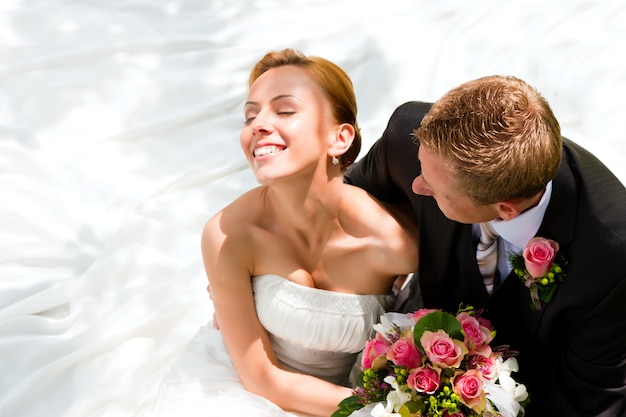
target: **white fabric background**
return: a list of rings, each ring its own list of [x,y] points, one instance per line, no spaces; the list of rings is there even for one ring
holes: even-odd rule
[[[438,1],[262,0],[0,0],[0,416],[148,416],[160,378],[195,330],[209,319],[212,311],[199,251],[199,235],[205,220],[236,196],[255,185],[238,145],[248,71],[266,51],[290,46],[337,62],[352,76],[358,97],[365,152],[382,131],[394,107],[408,100],[433,100],[461,82],[489,74],[515,74],[537,87],[551,103],[566,135],[592,151],[626,182],[626,105],[626,8],[620,0],[519,1],[515,0]]]

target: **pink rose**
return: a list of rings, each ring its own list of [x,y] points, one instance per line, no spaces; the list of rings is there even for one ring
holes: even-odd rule
[[[476,317],[481,326],[485,327],[485,328],[489,329],[490,332],[494,332],[494,328],[491,322],[487,319],[483,317],[479,316],[477,317]]]
[[[438,311],[440,311],[436,309],[429,309],[423,308],[411,313],[406,314],[415,321],[415,323],[419,322],[420,319],[431,313]]]
[[[468,347],[472,349],[476,346],[480,346],[488,344],[492,339],[491,331],[487,327],[481,326],[480,322],[474,317],[465,312],[462,312],[456,317],[460,324],[466,339]]]
[[[369,369],[367,368],[380,369],[386,362],[385,355],[389,346],[387,342],[380,339],[376,338],[368,341],[365,346],[363,351],[361,365],[361,369]]]
[[[454,384],[453,389],[455,393],[459,395],[461,402],[478,413],[480,413],[486,408],[486,398],[482,387],[483,385],[481,373],[478,370],[472,369],[454,378]]]
[[[412,389],[418,392],[429,394],[436,392],[440,384],[440,370],[436,370],[429,366],[418,368],[407,376],[407,385]]]
[[[461,341],[451,338],[444,330],[438,330],[437,332],[425,331],[419,340],[422,345],[429,360],[435,365],[443,368],[454,367],[458,367],[468,351],[467,347]]]
[[[496,361],[493,357],[489,357],[480,354],[471,356],[470,361],[475,368],[482,374],[483,378],[488,380],[492,380],[496,375],[497,370]]]
[[[448,410],[444,410],[443,417],[466,417],[464,413],[459,411],[457,411],[453,413],[449,413],[449,411]]]
[[[538,237],[536,237],[530,240],[523,252],[523,256],[526,268],[531,277],[538,278],[545,276],[550,269],[557,252],[559,249],[559,245],[556,241]]]
[[[421,365],[421,355],[412,338],[400,338],[390,346],[387,351],[386,358],[398,366],[403,366],[410,370],[415,368]]]

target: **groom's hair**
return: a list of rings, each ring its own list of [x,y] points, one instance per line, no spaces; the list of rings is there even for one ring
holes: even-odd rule
[[[502,201],[519,198],[530,198],[538,194],[556,174],[561,161],[562,141],[559,124],[548,103],[538,91],[520,79],[510,76],[488,76],[462,84],[447,93],[433,105],[414,134],[419,142],[427,151],[448,160],[453,170],[455,186],[479,204],[492,204]]]

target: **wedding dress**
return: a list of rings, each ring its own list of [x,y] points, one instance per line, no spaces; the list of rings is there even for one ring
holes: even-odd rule
[[[356,357],[372,334],[372,327],[393,301],[392,295],[358,295],[333,292],[299,285],[277,275],[269,274],[253,277],[253,288],[257,314],[261,323],[269,333],[276,356],[287,369],[314,375],[337,384],[347,385]],[[198,331],[161,383],[156,415],[160,417],[224,416],[284,417],[298,415],[284,411],[268,400],[246,391],[240,381],[223,344],[220,332],[209,323]]]

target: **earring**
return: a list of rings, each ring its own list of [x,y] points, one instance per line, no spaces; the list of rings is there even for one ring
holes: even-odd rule
[[[339,159],[335,156],[333,156],[331,160],[332,164],[335,165],[339,164]]]

